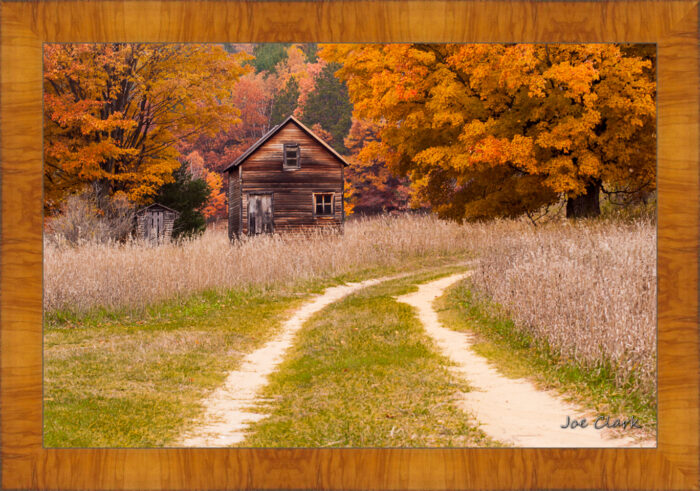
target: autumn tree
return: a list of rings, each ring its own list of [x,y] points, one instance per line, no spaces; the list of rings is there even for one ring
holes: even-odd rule
[[[376,124],[361,120],[353,119],[352,125],[348,135],[345,139],[345,144],[350,154],[348,159],[351,165],[345,169],[347,214],[351,212],[366,214],[374,214],[389,211],[406,211],[409,207],[411,195],[410,182],[406,177],[396,177],[389,169],[381,156],[381,148],[377,135],[380,127]]]
[[[214,134],[202,134],[192,141],[182,141],[178,143],[178,149],[192,164],[193,173],[200,163],[208,175],[207,180],[212,188],[212,193],[203,212],[207,220],[220,219],[227,217],[226,198],[226,176],[222,175],[223,170],[249,147],[270,129],[270,114],[275,82],[263,73],[248,73],[242,77],[234,87],[231,99],[232,104],[240,110],[240,123],[223,126]],[[218,184],[213,182],[215,174],[218,178]]]
[[[239,111],[230,101],[232,89],[245,70],[240,64],[246,54],[230,55],[220,45],[133,44],[47,44],[44,49],[44,109],[45,131],[44,148],[46,207],[51,209],[66,195],[89,183],[96,183],[103,194],[124,196],[136,203],[147,203],[164,184],[172,181],[172,173],[179,165],[176,143],[193,139],[202,134],[211,134],[238,121]]]
[[[193,179],[200,179],[207,184],[209,191],[207,201],[198,207],[205,219],[213,219],[227,216],[227,206],[226,191],[223,184],[223,178],[220,172],[210,170],[205,164],[204,160],[197,150],[186,155],[185,160],[188,164],[188,170]]]
[[[599,191],[635,192],[655,188],[655,86],[652,55],[617,45],[479,45],[395,44],[387,45],[325,45],[320,55],[330,62],[344,63],[337,75],[347,83],[356,118],[381,123],[376,151],[390,169],[410,177],[416,198],[426,200],[439,215],[459,220],[531,213],[565,198],[569,217],[596,216],[599,212]]]

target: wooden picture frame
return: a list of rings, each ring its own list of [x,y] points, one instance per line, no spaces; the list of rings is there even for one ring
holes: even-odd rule
[[[698,305],[699,168],[699,94],[698,1],[542,1],[466,1],[456,0],[260,2],[156,0],[2,2],[0,33],[1,210],[0,281],[0,404],[1,484],[4,489],[216,489],[228,488],[419,489],[540,489],[551,488],[698,489],[700,452]],[[110,41],[195,42],[323,41],[328,42],[656,42],[658,52],[658,449],[51,449],[42,447],[42,48],[43,42],[106,42]]]

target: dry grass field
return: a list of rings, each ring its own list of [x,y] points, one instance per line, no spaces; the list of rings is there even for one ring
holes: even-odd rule
[[[342,236],[326,234],[292,238],[259,236],[230,244],[223,230],[212,230],[197,239],[157,246],[134,242],[123,244],[84,244],[75,248],[47,239],[45,246],[45,308],[48,313],[66,311],[80,315],[97,308],[107,310],[138,309],[155,303],[210,290],[220,291],[289,286],[315,280],[326,280],[359,271],[406,268],[410,259],[452,256],[462,261],[467,254],[478,258],[471,281],[475,291],[496,304],[523,330],[561,352],[565,358],[584,365],[608,362],[621,381],[633,372],[645,392],[652,392],[656,374],[656,230],[652,220],[555,222],[536,227],[524,221],[495,221],[462,225],[426,216],[408,215],[350,220]]]
[[[47,312],[62,310],[84,312],[94,308],[114,309],[140,307],[181,295],[186,296],[207,290],[219,290],[292,284],[304,281],[328,278],[364,269],[399,267],[408,259],[421,257],[463,254],[471,248],[468,228],[426,216],[406,216],[355,220],[348,223],[342,236],[322,232],[306,237],[258,236],[244,239],[231,245],[224,230],[212,230],[195,239],[155,246],[136,241],[125,244],[108,244],[88,243],[75,247],[52,240],[46,240],[44,255],[44,270],[45,286],[44,307]]]
[[[501,306],[515,324],[537,339],[544,340],[565,358],[580,364],[592,366],[604,361],[610,365],[620,382],[633,374],[644,392],[651,393],[656,381],[656,225],[647,219],[628,222],[553,223],[537,228],[519,222],[503,222],[471,226],[471,236],[478,249],[479,260],[471,280],[476,290],[487,299]]]
[[[335,282],[381,276],[400,271],[420,273],[430,267],[445,268],[473,257],[473,276],[450,297],[467,329],[478,328],[470,309],[485,307],[489,319],[486,324],[515,342],[525,335],[562,353],[543,366],[528,365],[526,377],[541,369],[554,376],[573,368],[575,374],[590,373],[587,383],[594,403],[611,404],[612,410],[641,415],[646,423],[654,424],[656,337],[656,234],[653,220],[553,222],[535,228],[529,222],[504,220],[461,225],[421,214],[348,220],[343,236],[327,234],[296,238],[260,236],[230,244],[224,230],[211,229],[196,239],[154,246],[139,242],[68,245],[48,235],[45,244],[45,356],[46,446],[166,446],[199,410],[203,395],[219,384],[245,353],[260,345],[277,329],[286,312],[314,292]],[[370,336],[406,334],[416,320],[390,296],[382,296],[333,323],[354,340],[361,331]],[[446,380],[412,361],[414,376],[421,380],[431,376],[438,389]],[[382,352],[382,343],[353,345],[349,358],[365,357],[371,348]],[[522,355],[517,350],[504,350],[501,355],[511,362]],[[354,321],[367,314],[367,328],[358,331]],[[269,439],[281,438],[277,427],[272,425]],[[394,378],[384,378],[379,386],[391,388]],[[358,394],[342,393],[342,403]],[[370,399],[381,408],[386,398]],[[334,308],[341,309],[356,303],[341,302]],[[385,358],[371,356],[372,367]],[[601,379],[596,375],[602,366],[607,370]],[[469,429],[454,427],[460,435]]]

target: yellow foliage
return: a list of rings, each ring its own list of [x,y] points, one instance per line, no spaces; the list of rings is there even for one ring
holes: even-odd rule
[[[457,219],[499,215],[512,216],[587,192],[592,187],[655,189],[655,86],[652,55],[637,47],[606,44],[538,45],[438,44],[324,45],[319,54],[328,61],[343,63],[337,75],[347,83],[356,117],[379,124],[378,140],[361,152],[386,161],[392,169],[411,178],[416,200],[427,200],[439,214]]]
[[[228,53],[219,45],[185,44],[114,44],[47,44],[44,49],[44,119],[45,125],[44,144],[46,207],[51,209],[67,194],[87,183],[99,183],[108,194],[121,193],[136,203],[146,203],[164,183],[172,182],[172,173],[179,165],[176,143],[190,140],[201,134],[213,134],[239,121],[239,111],[231,101],[232,90],[239,77],[246,72],[241,63],[249,55]]]

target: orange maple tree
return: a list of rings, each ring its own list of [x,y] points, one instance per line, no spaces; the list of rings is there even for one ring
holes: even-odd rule
[[[192,177],[196,179],[203,179],[207,184],[210,191],[209,197],[205,205],[200,211],[206,219],[226,216],[227,210],[227,202],[225,190],[223,188],[223,179],[221,174],[207,168],[203,159],[197,150],[188,153],[185,159],[188,164],[188,170]]]
[[[44,49],[45,189],[45,206],[50,209],[56,206],[63,197],[88,183],[97,184],[102,193],[110,196],[121,195],[136,203],[147,203],[162,185],[172,181],[172,174],[180,165],[176,143],[191,140],[202,134],[212,134],[239,121],[239,111],[231,101],[232,90],[239,79],[247,70],[241,65],[247,54],[230,55],[220,45],[178,44],[113,44],[47,44]]]
[[[655,190],[655,88],[653,52],[628,46],[591,44],[566,45],[420,44],[325,45],[320,54],[325,60],[344,64],[336,74],[347,83],[356,118],[379,124],[378,140],[359,156],[383,159],[390,170],[410,177],[416,201],[428,201],[439,215],[459,220],[486,217],[530,214],[565,198],[569,218],[599,215],[599,192],[634,193]]]
[[[345,146],[351,154],[348,158],[351,164],[345,171],[346,187],[346,214],[357,213],[372,214],[390,211],[404,211],[408,209],[411,196],[409,179],[402,177],[397,177],[391,172],[382,158],[381,146],[378,140],[379,125],[368,121],[353,119],[349,133],[345,140]]]
[[[275,68],[275,72],[272,76],[276,83],[276,90],[282,90],[290,79],[295,79],[299,86],[299,95],[297,103],[297,107],[293,114],[297,117],[300,117],[309,94],[314,90],[317,77],[326,64],[324,60],[320,59],[314,62],[309,61],[299,45],[291,45],[287,50],[287,58]]]
[[[196,139],[178,142],[177,147],[181,154],[190,156],[192,161],[200,159],[202,167],[209,173],[213,173],[219,176],[218,184],[208,181],[212,190],[212,194],[203,213],[207,219],[221,219],[227,217],[226,198],[227,176],[222,174],[223,170],[270,129],[269,114],[273,95],[274,81],[260,73],[251,72],[241,77],[234,87],[231,98],[233,105],[240,109],[240,123],[223,126],[213,134],[208,133],[200,134]]]

